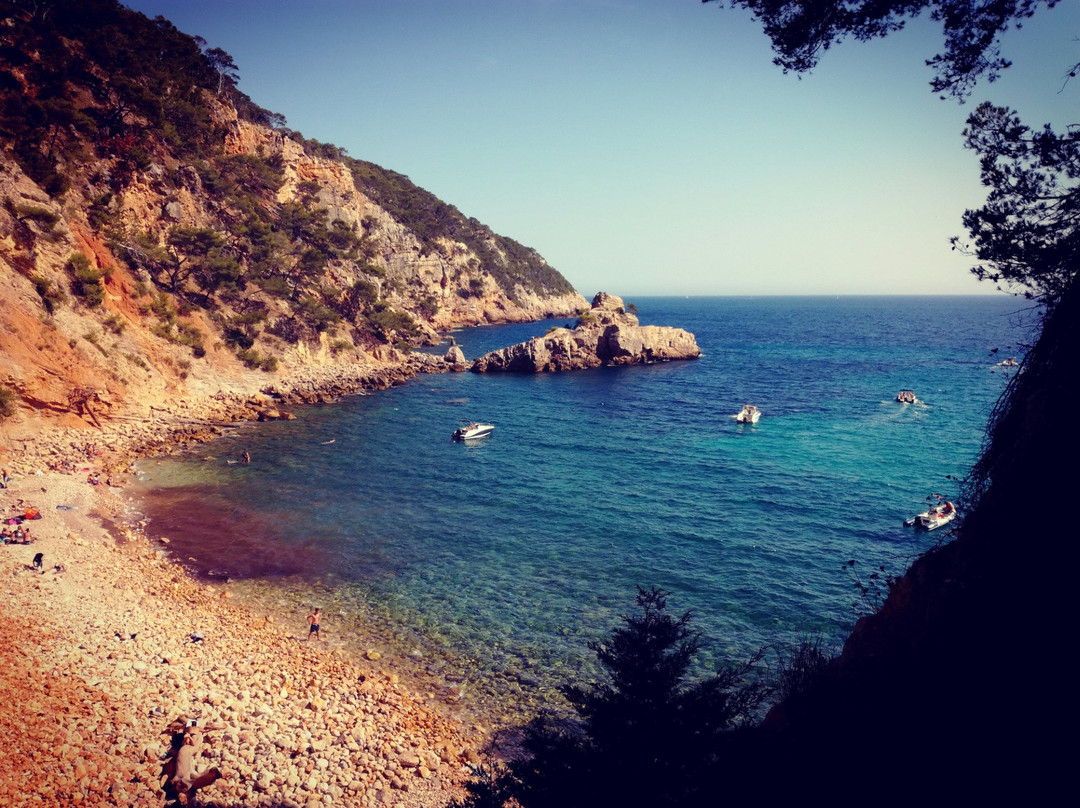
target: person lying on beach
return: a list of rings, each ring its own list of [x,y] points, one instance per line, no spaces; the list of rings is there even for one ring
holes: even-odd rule
[[[178,748],[174,737],[172,754],[162,771],[166,778],[165,789],[167,798],[171,797],[170,791],[175,793],[174,797],[180,805],[193,805],[197,798],[197,791],[211,785],[223,776],[220,768],[212,767],[196,773],[196,763],[201,750],[201,732],[193,721],[184,730]]]

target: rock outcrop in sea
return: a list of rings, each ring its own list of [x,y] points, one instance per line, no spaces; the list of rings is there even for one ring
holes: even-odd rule
[[[668,326],[640,325],[637,316],[627,311],[621,298],[600,291],[593,299],[591,308],[582,314],[574,328],[557,327],[540,337],[486,354],[473,362],[469,370],[480,373],[497,371],[532,372],[562,371],[616,365],[645,364],[664,361],[694,359],[701,355],[693,334],[683,329]]]

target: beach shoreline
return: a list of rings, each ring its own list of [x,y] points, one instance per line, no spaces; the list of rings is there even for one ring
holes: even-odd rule
[[[313,402],[398,383],[414,373],[407,367],[345,382],[327,373],[330,385],[292,383],[293,394],[255,395],[219,394],[201,399],[178,400],[143,417],[102,421],[100,427],[39,429],[33,442],[10,450],[1,458],[12,479],[0,497],[8,516],[36,507],[42,518],[28,522],[35,543],[3,546],[2,592],[12,608],[2,634],[0,686],[4,693],[0,730],[14,755],[0,756],[0,805],[163,805],[160,771],[176,721],[194,720],[207,727],[199,767],[219,766],[226,776],[200,795],[205,804],[313,806],[317,804],[443,806],[456,797],[485,740],[481,726],[463,727],[392,673],[322,640],[307,642],[304,614],[285,625],[282,618],[255,612],[232,598],[227,586],[198,581],[170,557],[161,541],[147,535],[136,505],[122,487],[137,458],[166,454],[219,436],[228,424],[257,419],[285,403]],[[33,569],[34,554],[43,554],[42,570]],[[90,473],[100,473],[101,485],[88,483]]]

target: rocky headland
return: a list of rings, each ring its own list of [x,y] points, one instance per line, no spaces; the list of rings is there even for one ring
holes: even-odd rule
[[[635,314],[628,312],[621,298],[601,292],[594,297],[591,307],[580,316],[574,328],[555,327],[544,335],[516,345],[490,352],[472,362],[470,370],[480,373],[504,371],[529,373],[562,371],[609,366],[640,364],[697,358],[701,354],[694,335],[680,328],[664,326],[641,326]]]

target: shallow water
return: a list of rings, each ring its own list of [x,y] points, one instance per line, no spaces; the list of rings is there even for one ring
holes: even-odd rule
[[[464,704],[483,715],[533,707],[568,677],[592,670],[588,641],[604,638],[632,606],[635,586],[659,586],[672,592],[672,609],[694,611],[694,625],[707,638],[702,670],[771,642],[792,642],[817,631],[831,644],[842,643],[860,607],[845,561],[897,573],[940,537],[902,526],[935,491],[952,497],[979,448],[987,416],[1007,377],[996,361],[1018,353],[1027,333],[1011,297],[964,298],[656,298],[636,300],[642,322],[680,326],[695,333],[704,355],[698,361],[538,376],[453,374],[421,377],[402,387],[297,411],[298,420],[245,426],[189,457],[140,463],[151,534],[169,536],[174,554],[202,573],[233,581],[230,587],[270,609],[302,618],[311,602],[322,604],[331,638],[363,649],[372,646],[463,692]],[[454,334],[468,357],[539,334],[562,321],[466,330]],[[449,440],[452,429],[465,418],[495,423],[493,436],[463,445]],[[757,426],[736,425],[732,417],[747,400],[764,411]],[[900,388],[913,388],[925,405],[902,405],[892,400]],[[246,449],[252,464],[226,464]]]

